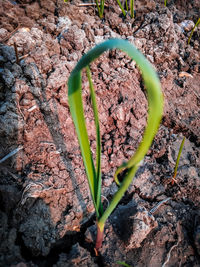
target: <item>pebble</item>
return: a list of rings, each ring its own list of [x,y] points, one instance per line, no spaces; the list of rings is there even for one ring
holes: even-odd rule
[[[1,73],[0,71],[0,74],[5,84],[8,88],[12,87],[15,81],[15,79],[13,75],[8,69],[4,69]]]
[[[174,215],[170,212],[167,212],[167,215],[172,216]]]
[[[185,20],[181,22],[180,25],[182,32],[187,32],[191,31],[194,27],[195,25],[193,21],[189,20]]]

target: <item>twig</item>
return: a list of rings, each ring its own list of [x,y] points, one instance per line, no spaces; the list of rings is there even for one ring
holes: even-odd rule
[[[95,255],[97,258],[99,255],[98,251],[95,247],[94,249]]]
[[[9,39],[10,39],[11,36],[17,32],[20,26],[19,24],[13,31],[0,41],[3,43],[5,42]]]
[[[19,177],[8,170],[7,169],[8,174],[10,174],[16,181],[17,179],[18,181]]]
[[[176,247],[178,246],[179,242],[179,240],[176,244],[171,247],[167,255],[167,259],[166,260],[163,264],[162,267],[165,267],[168,262],[169,262],[171,255],[172,250]]]
[[[25,117],[21,110],[19,103],[20,102],[17,102],[17,106],[18,110],[21,115],[23,119],[24,121],[25,119]]]
[[[19,59],[17,45],[15,41],[13,45],[14,45],[14,46],[16,58],[16,63],[19,64]]]
[[[29,54],[27,54],[19,57],[19,61],[20,61],[25,58],[29,56]],[[14,60],[10,62],[12,63],[12,64],[18,61]]]
[[[22,194],[21,200],[20,203],[22,206],[24,205],[28,198],[35,198],[35,199],[43,196],[42,195],[42,194],[46,194],[45,193],[53,188],[53,186],[49,187],[50,188],[45,188],[44,185],[39,182],[35,183],[31,183],[27,185]],[[33,187],[39,187],[37,186],[41,187],[41,191],[39,188],[39,190],[35,190],[35,191],[30,190],[32,186]],[[29,191],[31,192],[26,195],[24,194],[27,192]]]
[[[109,200],[103,195],[100,196],[105,199],[107,203],[107,206],[109,206]]]
[[[28,109],[28,112],[31,112],[37,108],[37,105],[33,105],[32,107]]]
[[[153,208],[149,211],[150,214],[154,214],[157,210],[162,204],[167,202],[167,201],[171,199],[171,197],[169,197],[161,201]]]
[[[24,196],[27,191],[32,187],[42,186],[40,187],[44,188],[43,184],[39,183],[40,182],[36,183],[32,183],[32,182],[26,186],[22,194],[21,201],[20,199],[20,204],[23,206],[28,198],[30,197],[30,194],[28,194],[25,198]]]
[[[184,144],[185,140],[185,137],[184,137],[181,143],[178,154],[175,167],[174,169],[174,173],[171,183],[173,186],[176,177],[179,163],[180,159]]]
[[[188,77],[193,78],[193,76],[192,75],[188,73],[183,71],[184,72],[180,72],[179,75],[179,77]]]
[[[27,55],[24,55],[20,57],[19,56],[19,60],[21,60],[29,56],[29,54],[25,54]]]
[[[5,42],[19,29],[20,25],[19,21],[14,17],[11,15],[7,13],[4,13],[6,16],[12,19],[17,23],[17,27],[7,36],[3,39],[2,38],[1,42]]]
[[[96,6],[96,3],[81,3],[76,6],[81,7],[93,6]],[[108,5],[106,4],[103,5],[106,7],[108,7]]]
[[[0,160],[0,164],[4,162],[6,160],[14,155],[18,152],[23,149],[23,146],[20,146],[8,154]]]

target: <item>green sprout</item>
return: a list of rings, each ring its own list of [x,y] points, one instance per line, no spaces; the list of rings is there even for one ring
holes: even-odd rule
[[[95,0],[95,3],[97,7],[99,17],[100,17],[101,20],[103,17],[105,2],[105,0],[100,0],[100,2],[97,1],[99,0]],[[128,4],[128,0],[125,0],[125,1],[126,11],[125,10],[124,9],[122,3],[121,4],[120,0],[116,0],[125,18],[126,16],[126,12],[127,11],[128,13],[129,9]],[[130,8],[131,18],[134,18],[134,0],[130,0]],[[65,0],[63,1],[67,3],[70,0]]]
[[[180,159],[180,158],[184,144],[185,140],[185,137],[184,137],[181,143],[178,154],[175,166],[174,171],[173,177],[171,182],[172,186],[174,184],[177,173],[179,163]]]
[[[126,17],[126,12],[127,10],[127,12],[129,11],[128,0],[125,0],[125,2],[126,10],[125,12],[125,9],[124,9],[122,4],[120,0],[116,0],[121,10],[124,17]],[[131,18],[134,18],[134,0],[130,0],[130,12]]]
[[[130,0],[130,8],[131,14],[131,18],[134,18],[134,0]]]
[[[126,16],[126,12],[123,7],[120,1],[118,0],[116,0],[125,18]],[[128,5],[127,0],[126,1],[126,8],[128,8]]]
[[[164,2],[165,8],[167,5],[168,0],[164,0]]]
[[[81,58],[70,75],[68,82],[68,100],[72,117],[76,130],[87,176],[91,195],[96,212],[97,236],[96,240],[95,251],[98,251],[102,245],[105,222],[121,199],[131,182],[140,164],[148,150],[158,129],[162,115],[163,109],[163,96],[161,90],[160,83],[156,73],[147,59],[131,44],[128,41],[119,39],[110,39],[96,46]],[[123,163],[116,171],[115,176],[115,180],[118,180],[118,174],[125,170],[126,171],[123,180],[108,207],[104,211],[101,199],[101,149],[100,130],[96,100],[94,89],[92,82],[89,64],[97,58],[104,52],[111,49],[119,49],[126,53],[130,58],[134,60],[141,71],[144,82],[147,92],[149,106],[147,124],[142,141],[133,156],[128,161]],[[82,98],[82,89],[81,73],[83,68],[86,68],[90,91],[96,129],[96,148],[96,164],[94,164],[90,147],[84,114]]]
[[[101,0],[99,5],[98,0],[95,0],[96,5],[98,10],[99,17],[102,18],[103,18],[103,14],[104,10],[105,0]],[[134,16],[134,0],[130,0],[130,8],[131,18],[135,17]],[[121,4],[120,0],[116,0],[122,12],[124,17],[126,17],[126,12],[124,8],[123,7],[122,2]],[[125,3],[126,8],[127,12],[129,11],[128,4],[128,0],[126,0]]]
[[[103,14],[104,10],[105,0],[100,0],[100,4],[99,5],[98,0],[95,0],[96,5],[98,10],[99,17],[102,19],[103,18]]]
[[[128,267],[132,267],[130,265],[126,263],[121,261],[117,261],[116,263],[123,266]]]
[[[188,45],[189,45],[192,37],[195,30],[198,26],[200,23],[200,18],[199,18],[192,30],[188,40]]]

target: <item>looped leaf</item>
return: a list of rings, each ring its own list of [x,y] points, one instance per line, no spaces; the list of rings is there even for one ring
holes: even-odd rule
[[[118,203],[126,191],[134,176],[140,163],[143,159],[149,148],[158,129],[162,115],[163,109],[163,96],[162,94],[159,80],[153,68],[146,58],[131,44],[127,41],[119,39],[110,39],[96,46],[81,58],[72,72],[69,78],[68,85],[68,96],[71,114],[74,122],[77,134],[86,171],[91,194],[96,211],[99,229],[102,231],[106,220]],[[119,49],[126,53],[134,60],[141,71],[144,82],[147,92],[149,108],[148,109],[148,116],[146,129],[145,129],[142,141],[136,151],[134,155],[130,158],[128,162],[122,164],[117,170],[115,174],[115,180],[119,182],[117,176],[123,169],[127,170],[126,174],[118,190],[114,196],[110,204],[105,211],[103,211],[101,201],[101,189],[100,160],[97,158],[96,169],[93,160],[88,137],[84,115],[81,91],[82,84],[81,83],[81,72],[83,68],[87,67],[87,74],[89,81],[96,127],[97,139],[97,156],[100,157],[100,144],[99,140],[100,136],[100,132],[98,122],[98,115],[94,91],[92,86],[90,72],[87,66],[104,52],[107,50],[116,48]]]

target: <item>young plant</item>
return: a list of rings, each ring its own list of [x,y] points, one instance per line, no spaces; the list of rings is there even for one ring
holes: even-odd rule
[[[162,115],[163,109],[163,96],[162,94],[159,80],[153,68],[147,59],[131,44],[127,41],[119,39],[110,39],[98,45],[92,49],[80,59],[71,74],[68,81],[68,99],[71,113],[76,130],[80,146],[91,194],[96,213],[97,235],[95,248],[97,252],[101,247],[103,238],[104,226],[107,219],[121,199],[131,182],[140,164],[148,150],[158,129]],[[118,176],[122,171],[126,170],[123,180],[108,207],[104,211],[101,199],[101,149],[100,130],[96,100],[94,89],[92,82],[89,64],[102,54],[104,52],[110,49],[115,49],[115,48],[123,51],[128,54],[129,57],[134,60],[141,71],[144,82],[147,92],[149,106],[147,124],[142,141],[133,156],[128,161],[123,163],[116,171],[115,175],[115,179],[118,180]],[[89,140],[84,115],[81,90],[82,86],[81,79],[81,73],[83,68],[86,68],[90,91],[96,129],[96,164],[94,164],[90,147]]]
[[[184,144],[185,140],[185,137],[184,137],[181,143],[178,154],[175,167],[174,170],[173,178],[172,179],[171,184],[173,185],[174,184],[177,173],[179,163],[180,159],[180,158]]]
[[[103,18],[103,14],[104,10],[105,0],[100,0],[100,4],[99,5],[98,0],[95,0],[96,5],[98,10],[99,17],[102,19]]]
[[[128,4],[128,0],[125,0],[125,1],[126,11],[125,10],[124,10],[123,6],[120,1],[121,0],[116,0],[125,18],[126,16],[126,12],[127,11],[128,13],[129,9]],[[134,0],[130,0],[130,12],[131,18],[134,18]]]
[[[167,6],[167,2],[169,1],[165,0],[164,1],[165,8]]]
[[[128,267],[132,267],[130,265],[126,263],[121,261],[117,261],[116,263],[123,266]]]
[[[199,18],[191,32],[191,33],[188,40],[188,45],[189,45],[192,37],[195,29],[197,28],[200,23],[200,18]]]
[[[131,18],[134,18],[134,0],[130,0],[130,8],[131,14]]]
[[[125,18],[126,14],[126,12],[123,7],[120,1],[121,0],[116,0]],[[127,10],[128,6],[127,0],[126,1],[126,8]]]
[[[105,2],[105,0],[100,0],[100,4],[98,1],[99,0],[95,0],[95,3],[97,7],[99,17],[102,19],[103,17]],[[130,0],[130,8],[131,18],[134,18],[134,0]],[[123,7],[122,2],[121,4],[120,0],[116,0],[125,18],[126,16],[126,12]],[[125,3],[127,12],[129,11],[128,4],[128,0],[125,0]],[[70,0],[65,0],[63,1],[67,3]]]

